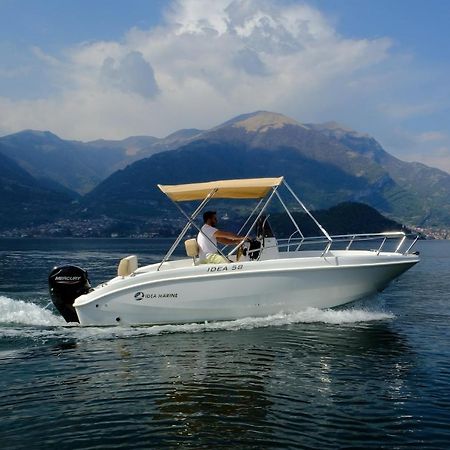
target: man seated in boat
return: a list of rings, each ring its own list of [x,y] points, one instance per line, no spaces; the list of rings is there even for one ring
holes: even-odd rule
[[[226,244],[237,244],[245,239],[243,236],[239,236],[233,233],[220,230],[216,228],[217,222],[217,216],[215,211],[206,211],[203,215],[204,224],[202,227],[200,232],[197,237],[197,241],[199,248],[199,259],[200,263],[213,263],[217,264],[230,262],[228,260],[218,253],[217,243]]]

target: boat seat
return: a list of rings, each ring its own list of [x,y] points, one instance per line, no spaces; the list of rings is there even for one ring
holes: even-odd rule
[[[120,260],[118,267],[118,276],[122,276],[123,277],[128,276],[137,270],[138,266],[138,259],[136,255],[131,255],[127,257]]]
[[[195,238],[191,238],[193,239],[189,239],[184,242],[187,256],[192,257],[195,265],[197,264],[197,262],[196,258],[198,257],[199,253],[199,247],[197,242]]]

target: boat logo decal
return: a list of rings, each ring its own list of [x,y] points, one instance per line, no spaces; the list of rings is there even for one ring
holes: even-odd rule
[[[141,292],[136,292],[134,295],[135,300],[138,301],[145,299],[167,298],[178,298],[178,293],[169,292],[153,293],[146,293],[139,291]]]
[[[80,276],[62,276],[60,275],[55,277],[55,281],[61,284],[76,284],[80,281],[82,277]]]
[[[135,300],[139,301],[142,300],[145,296],[146,295],[142,292],[136,292],[134,296]]]

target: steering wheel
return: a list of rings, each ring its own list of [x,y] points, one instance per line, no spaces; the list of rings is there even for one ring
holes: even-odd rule
[[[246,245],[245,244],[249,242],[247,239],[243,241],[242,241],[240,245],[238,247],[236,253],[236,263],[237,261],[238,263],[242,256],[247,256],[249,248],[244,246]]]

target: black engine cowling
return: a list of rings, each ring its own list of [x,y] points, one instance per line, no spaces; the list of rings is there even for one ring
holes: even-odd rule
[[[77,297],[87,293],[91,290],[91,287],[87,271],[77,266],[66,265],[66,266],[55,267],[50,273],[48,281],[50,295],[55,306],[67,322],[79,322],[73,303]]]

